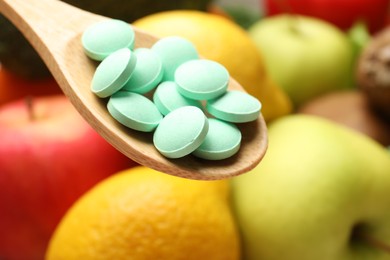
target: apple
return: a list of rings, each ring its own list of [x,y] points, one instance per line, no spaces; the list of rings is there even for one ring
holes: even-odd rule
[[[336,91],[320,96],[309,101],[299,108],[296,112],[305,114],[314,115],[326,118],[360,132],[370,137],[385,146],[390,146],[390,120],[387,120],[373,109],[366,95],[361,91],[354,89],[355,90]]]
[[[56,82],[52,77],[48,77],[44,79],[35,79],[35,80],[23,78],[8,70],[0,65],[0,105],[28,96],[34,96],[51,95],[63,93]]]
[[[381,260],[390,259],[390,155],[384,147],[362,134],[325,119],[313,116],[296,114],[280,118],[269,125],[269,148],[262,162],[249,173],[233,178],[232,182],[233,192],[233,206],[242,235],[244,259],[289,260],[335,260],[358,259]]]
[[[366,23],[373,34],[383,28],[386,24],[389,7],[389,0],[264,0],[263,8],[265,9],[265,15],[270,16],[283,13],[290,13],[316,17],[327,21],[337,26],[342,30],[346,30],[353,26],[354,23],[358,21],[362,21]]]
[[[116,172],[130,167],[136,164],[123,155],[109,144],[89,126],[74,108],[65,96],[61,95],[38,97],[27,101],[22,99],[3,105],[0,109],[0,239],[0,259],[43,259],[48,241],[57,224],[68,209],[76,199],[95,184]]]
[[[288,95],[296,107],[304,102],[317,96],[333,90],[346,88],[351,85],[354,54],[352,46],[346,34],[327,22],[314,18],[301,16],[279,15],[278,16],[268,17],[261,20],[252,25],[249,29],[249,34],[263,55],[265,64],[270,75],[276,82]]]

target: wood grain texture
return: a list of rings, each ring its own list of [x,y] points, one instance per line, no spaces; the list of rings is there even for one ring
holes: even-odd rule
[[[162,156],[155,148],[152,141],[152,133],[143,133],[126,128],[113,119],[108,112],[106,106],[108,100],[96,97],[90,90],[90,85],[97,63],[89,59],[83,52],[81,41],[81,35],[87,27],[99,21],[109,18],[90,13],[76,8],[58,0],[0,0],[0,10],[25,36],[42,58],[65,94],[83,117],[100,135],[121,152],[133,160],[143,165],[168,174],[191,179],[208,180],[224,179],[244,173],[256,166],[262,160],[267,148],[267,129],[262,115],[257,121],[237,125],[242,132],[243,138],[240,151],[233,157],[219,161],[207,161],[190,155],[179,159],[168,159]],[[151,47],[157,38],[134,27],[136,35],[135,47]],[[229,89],[244,90],[235,80],[230,79]]]

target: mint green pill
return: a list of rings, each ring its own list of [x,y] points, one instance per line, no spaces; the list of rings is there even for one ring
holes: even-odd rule
[[[170,158],[178,158],[183,157],[193,152],[197,148],[199,147],[206,137],[208,130],[208,121],[202,110],[197,107],[191,106],[185,106],[177,109],[165,116],[158,126],[155,132],[154,131],[153,141],[156,148],[163,156]]]
[[[201,108],[203,107],[200,101],[189,99],[183,96],[177,91],[177,87],[178,87],[176,83],[172,81],[165,81],[159,85],[154,93],[153,98],[154,103],[162,114],[165,115],[178,108],[186,106],[195,106]]]
[[[242,136],[240,130],[233,124],[226,122],[213,118],[209,118],[209,130],[204,141],[193,153],[197,157],[210,160],[220,160],[228,158],[232,156],[238,152],[240,147],[241,141]]]
[[[214,61],[202,59],[204,60],[192,60],[184,63],[178,67],[175,73],[175,81],[179,86],[178,90],[182,95],[192,99],[201,100],[207,100],[215,98],[225,93],[227,89],[229,81],[229,74],[225,67]]]
[[[135,36],[133,28],[127,23],[120,20],[113,19],[111,20],[103,21],[95,24],[87,28],[84,32],[82,36],[82,45],[86,55],[95,60],[101,61],[102,60],[112,53],[120,49],[125,48],[133,49],[134,46]]]
[[[250,95],[244,92],[238,91],[227,91],[223,96],[207,101],[206,108],[209,113],[215,117],[222,120],[235,123],[241,123],[248,122],[256,120],[259,116],[262,104],[257,99]]]
[[[193,43],[186,39],[181,37],[175,36],[167,37],[159,39],[151,48],[156,54],[158,54],[162,61],[164,73],[163,77],[163,81],[173,81],[175,72],[178,66],[187,61],[194,59],[198,59],[199,57],[198,53]]]
[[[121,89],[130,78],[135,68],[137,62],[137,58],[132,52],[132,51],[126,48],[123,48],[111,54],[99,64],[94,74],[92,81],[92,86],[91,88],[93,93],[102,98],[108,97]]]
[[[108,102],[107,106],[108,110],[112,117],[122,124],[130,128],[138,131],[147,132],[152,132],[158,125],[162,119],[162,115],[152,101],[142,95],[126,91],[119,91],[111,96]]]
[[[134,54],[137,58],[137,63],[135,67],[134,72],[128,81],[123,88],[125,90],[141,94],[145,94],[153,89],[159,84],[162,79],[163,74],[162,63],[159,57],[154,52],[149,49],[145,48],[139,48],[134,51]]]

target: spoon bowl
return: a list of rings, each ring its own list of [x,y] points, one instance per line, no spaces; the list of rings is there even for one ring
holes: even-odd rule
[[[125,155],[138,163],[162,172],[176,176],[192,179],[207,180],[226,179],[247,172],[256,166],[262,160],[267,148],[267,128],[262,115],[255,121],[238,125],[242,133],[242,142],[240,150],[237,154],[227,159],[216,161],[211,161],[200,159],[190,155],[177,159],[168,159],[161,155],[154,147],[151,133],[145,133],[132,130],[118,123],[108,112],[106,106],[108,100],[99,98],[92,93],[90,86],[97,64],[86,56],[82,48],[81,37],[87,27],[100,21],[111,18],[105,17],[82,10],[57,0],[0,0],[0,12],[5,16],[18,28],[37,51],[49,69],[63,91],[77,110],[94,129],[113,146]],[[135,32],[135,48],[142,47],[149,48],[159,39],[137,28],[133,27]],[[232,77],[229,84],[229,89],[245,91]]]

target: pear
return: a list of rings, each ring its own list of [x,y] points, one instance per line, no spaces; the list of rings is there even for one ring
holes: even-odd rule
[[[280,118],[269,125],[269,148],[261,164],[250,172],[232,179],[233,193],[233,206],[242,235],[244,260],[349,260],[358,259],[381,260],[390,259],[390,156],[387,150],[372,139],[358,132],[323,118],[307,115],[294,114]]]

